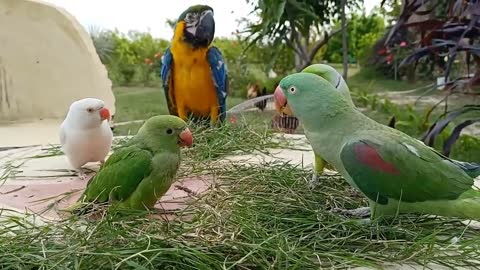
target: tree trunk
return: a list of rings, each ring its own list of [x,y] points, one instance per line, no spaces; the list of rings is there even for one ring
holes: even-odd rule
[[[295,67],[297,72],[299,72],[305,68],[306,66],[310,65],[311,61],[310,59],[306,59],[300,55],[296,53],[295,56]],[[302,50],[308,53],[308,47],[304,46],[304,44],[300,44],[302,45],[302,48],[298,48],[297,46],[297,50]]]
[[[300,72],[303,68],[305,64],[303,59],[299,54],[295,54],[295,68],[297,72]]]
[[[346,10],[345,12],[346,4],[346,0],[342,0],[341,7],[342,9],[341,14],[342,34],[342,41],[343,61],[343,76],[344,80],[347,80],[348,72],[348,42],[347,38],[348,32],[346,26]]]

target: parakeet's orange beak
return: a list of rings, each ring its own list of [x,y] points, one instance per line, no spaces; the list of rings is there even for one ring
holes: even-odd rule
[[[110,113],[108,109],[107,108],[103,108],[99,111],[102,122],[104,120],[110,121]]]
[[[191,147],[193,143],[193,137],[191,131],[187,128],[180,133],[179,138],[180,138],[179,145],[181,147],[186,147],[184,146]]]
[[[292,113],[290,106],[288,104],[287,99],[280,86],[277,86],[277,87],[274,93],[274,95],[275,107],[278,113],[289,115],[293,115],[293,111]]]

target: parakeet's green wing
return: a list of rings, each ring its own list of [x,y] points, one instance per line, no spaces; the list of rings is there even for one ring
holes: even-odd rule
[[[129,146],[115,151],[108,159],[104,165],[88,185],[83,195],[80,199],[84,198],[84,201],[90,202],[92,201],[101,202],[105,202],[112,198],[116,200],[124,200],[130,196],[135,190],[142,180],[150,174],[152,170],[152,166],[151,161],[153,156],[151,152],[134,146]]]
[[[400,138],[396,140],[391,137],[386,137],[379,134],[372,136],[368,136],[348,142],[343,146],[340,156],[345,169],[362,192],[372,200],[382,204],[387,204],[389,198],[406,202],[419,202],[431,200],[453,200],[472,187],[474,180],[453,164],[425,146],[413,141],[403,142]]]

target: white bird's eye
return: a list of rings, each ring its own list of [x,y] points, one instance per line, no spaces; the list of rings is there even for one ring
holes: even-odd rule
[[[93,108],[88,108],[87,111],[88,112],[90,113],[94,111]]]
[[[295,94],[297,90],[294,86],[291,86],[288,91],[292,94]]]

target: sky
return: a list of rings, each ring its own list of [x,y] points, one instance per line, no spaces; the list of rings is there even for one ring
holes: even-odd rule
[[[151,33],[155,37],[169,39],[172,37],[173,33],[171,29],[166,23],[166,19],[175,19],[187,8],[192,5],[199,4],[206,4],[213,7],[216,24],[216,36],[226,37],[231,36],[232,32],[239,29],[237,20],[243,17],[247,17],[254,7],[248,4],[243,0],[43,0],[65,9],[70,13],[87,29],[91,26],[95,26],[107,29],[117,29],[122,32],[127,32],[130,30],[137,30]],[[364,0],[365,9],[368,14],[375,5],[379,5],[381,0]],[[255,19],[254,15],[250,15],[249,18]]]

